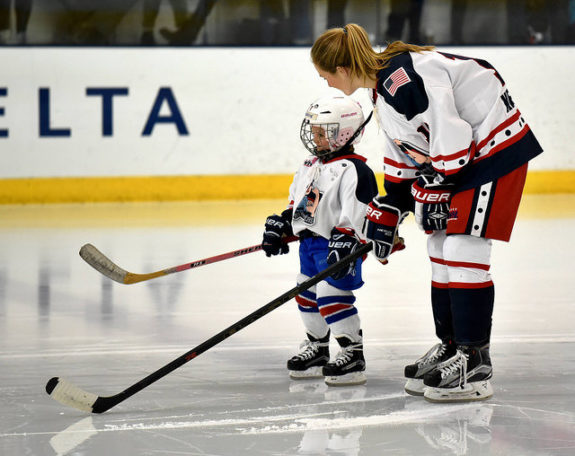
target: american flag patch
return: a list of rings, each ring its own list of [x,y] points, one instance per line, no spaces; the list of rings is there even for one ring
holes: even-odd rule
[[[398,89],[398,88],[406,84],[411,81],[405,70],[401,67],[395,71],[387,78],[383,84],[384,87],[393,97]]]

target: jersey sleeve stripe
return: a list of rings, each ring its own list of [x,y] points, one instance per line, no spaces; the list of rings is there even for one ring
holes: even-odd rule
[[[490,150],[487,154],[479,156],[474,160],[476,162],[492,156],[501,150],[502,150],[521,140],[527,133],[530,129],[528,125],[525,125],[519,133],[505,141],[501,143],[497,146]]]
[[[470,149],[474,149],[473,145],[474,145],[473,141],[469,147],[448,155],[439,155],[434,157],[430,157],[433,162],[444,161],[450,161],[455,160],[467,155],[469,153]]]
[[[385,157],[384,160],[384,164],[392,166],[396,168],[405,169],[417,169],[416,167],[405,163],[398,162],[387,157]]]
[[[399,177],[394,176],[387,173],[385,173],[385,180],[395,183],[402,183],[406,181],[412,181],[418,177],[415,174],[416,171],[414,169],[413,175],[406,175]]]
[[[518,109],[515,114],[503,122],[490,132],[487,137],[479,142],[477,147],[480,151],[495,135],[515,122],[520,118],[521,114]]]

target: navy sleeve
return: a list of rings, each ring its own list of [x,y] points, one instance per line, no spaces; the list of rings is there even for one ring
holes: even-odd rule
[[[409,53],[404,53],[390,59],[389,66],[378,72],[377,77],[377,93],[384,98],[385,102],[392,107],[399,113],[405,115],[407,120],[411,120],[415,116],[424,112],[428,109],[429,101],[425,90],[425,86],[422,77],[414,70],[412,58]]]
[[[397,183],[386,180],[384,180],[384,184],[385,194],[384,199],[385,203],[398,208],[402,212],[414,212],[414,200],[411,194],[411,187],[414,180],[408,180]]]
[[[356,190],[356,198],[363,203],[368,204],[378,193],[377,181],[372,170],[364,161],[352,157],[350,160],[355,166],[358,178],[358,184]]]

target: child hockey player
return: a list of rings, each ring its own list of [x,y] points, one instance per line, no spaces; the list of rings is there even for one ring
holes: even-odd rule
[[[300,283],[353,252],[362,240],[360,235],[368,204],[378,192],[376,180],[373,172],[365,163],[366,159],[356,154],[353,145],[359,142],[366,123],[360,105],[344,95],[323,97],[311,104],[306,113],[300,129],[300,137],[305,147],[312,155],[305,160],[295,175],[289,191],[289,207],[280,214],[267,217],[263,239],[263,249],[267,256],[288,253],[289,247],[280,240],[294,234],[300,237],[300,272],[296,279]],[[288,360],[287,367],[292,379],[325,377],[327,385],[358,385],[366,382],[362,332],[353,290],[362,286],[362,257],[352,264],[296,297],[296,301],[307,335],[300,353]],[[334,336],[341,349],[335,359],[330,362],[329,346],[330,332]]]

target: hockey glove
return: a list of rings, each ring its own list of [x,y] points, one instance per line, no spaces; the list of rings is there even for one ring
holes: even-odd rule
[[[401,212],[398,208],[385,203],[385,197],[377,196],[368,205],[363,228],[363,235],[374,244],[374,256],[381,262],[386,264],[388,256],[394,251],[394,245],[396,242],[398,226],[402,218]],[[399,250],[403,248],[396,248],[395,250]]]
[[[263,236],[262,247],[267,257],[280,254],[285,254],[289,252],[289,245],[282,242],[282,237],[287,236],[293,236],[292,226],[291,226],[293,210],[291,209],[286,209],[281,215],[273,214],[266,219],[264,232]]]
[[[327,263],[330,265],[337,262],[356,251],[360,242],[355,238],[353,229],[335,227],[332,230],[328,245],[328,249]],[[350,274],[355,275],[355,261],[348,266],[331,275],[334,280],[339,280]]]
[[[451,195],[453,188],[453,184],[445,184],[432,182],[428,177],[421,176],[417,181],[413,183],[411,191],[415,201],[415,219],[418,226],[428,234],[434,231],[446,229],[448,220]]]

